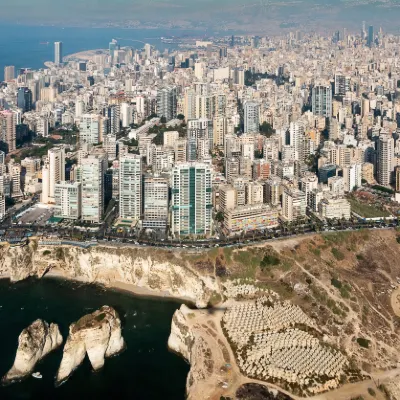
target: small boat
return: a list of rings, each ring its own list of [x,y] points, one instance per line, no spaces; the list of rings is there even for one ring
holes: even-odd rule
[[[36,378],[37,379],[42,379],[42,376],[40,372],[34,372],[33,374],[32,372],[32,377]]]

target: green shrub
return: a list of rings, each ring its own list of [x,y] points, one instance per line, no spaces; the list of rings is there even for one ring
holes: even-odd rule
[[[369,348],[370,341],[368,339],[362,338],[357,338],[357,342],[361,348],[362,347],[365,348]]]
[[[331,284],[338,289],[341,289],[342,288],[342,284],[338,279],[334,278],[331,279]]]
[[[374,389],[372,388],[368,388],[368,392],[371,396],[375,397],[376,395],[376,393]]]
[[[276,266],[280,264],[280,259],[277,257],[273,255],[268,254],[266,255],[265,255],[263,259],[260,263],[260,268],[263,269],[268,268],[266,267]]]
[[[336,248],[332,248],[331,251],[333,255],[336,259],[336,260],[341,261],[345,259],[345,257],[343,253],[338,249]]]
[[[51,254],[51,251],[49,250],[44,250],[43,252],[43,256],[46,256]]]

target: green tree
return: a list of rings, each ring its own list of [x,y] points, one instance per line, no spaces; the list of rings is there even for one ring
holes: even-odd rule
[[[183,121],[185,118],[186,117],[182,114],[178,114],[177,116],[177,120],[178,119]]]
[[[223,222],[224,218],[224,216],[223,212],[219,211],[216,215],[215,220],[218,222]]]
[[[160,122],[163,124],[166,124],[167,120],[165,116],[163,116],[160,118]]]
[[[260,129],[261,134],[267,137],[269,137],[274,133],[275,133],[274,129],[272,127],[268,122],[264,121],[262,125],[261,123],[259,130]]]

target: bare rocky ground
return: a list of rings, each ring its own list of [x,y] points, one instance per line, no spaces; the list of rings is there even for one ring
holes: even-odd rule
[[[346,378],[341,382],[337,389],[313,396],[297,388],[275,380],[264,382],[269,388],[281,389],[280,395],[295,399],[306,396],[315,400],[390,399],[400,399],[399,379],[400,321],[400,245],[397,240],[400,234],[393,230],[382,231],[372,230],[308,236],[291,240],[273,242],[272,245],[248,247],[240,249],[217,249],[193,263],[200,269],[214,270],[221,288],[222,297],[213,300],[221,306],[198,315],[196,311],[191,322],[192,328],[207,339],[214,368],[206,385],[200,385],[209,399],[263,399],[264,389],[250,390],[246,383],[263,384],[263,382],[245,376],[236,363],[237,355],[220,328],[222,315],[232,300],[224,297],[222,286],[227,279],[276,292],[282,300],[288,300],[299,307],[318,324],[323,341],[347,357],[349,364]],[[225,362],[221,348],[228,348],[230,369],[224,368]],[[236,301],[245,300],[244,296],[238,295]],[[214,328],[217,338],[211,333]],[[211,322],[213,329],[208,328]]]

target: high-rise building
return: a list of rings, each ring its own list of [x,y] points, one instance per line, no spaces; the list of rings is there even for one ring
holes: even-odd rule
[[[284,188],[282,196],[282,216],[285,220],[289,221],[293,221],[300,218],[304,217],[306,214],[306,209],[307,203],[306,194],[302,191],[297,189],[289,188]]]
[[[120,116],[122,123],[122,127],[124,127],[125,128],[130,126],[133,122],[133,108],[130,104],[126,103],[122,103],[120,109]]]
[[[114,104],[103,108],[102,113],[102,115],[106,118],[107,118],[106,132],[109,133],[115,134],[119,133],[120,129],[121,109],[121,108],[118,104]]]
[[[351,85],[350,77],[344,75],[340,73],[336,73],[334,79],[334,85],[335,95],[344,95],[347,93],[346,92],[350,91],[350,83]]]
[[[55,188],[57,183],[61,181],[65,181],[65,152],[64,148],[53,148],[48,151],[47,162],[44,166],[42,170],[42,191],[41,202],[45,204],[51,203],[55,203]]]
[[[132,154],[127,154],[119,158],[119,216],[123,219],[129,219],[133,221],[139,221],[141,217],[142,193],[142,161],[140,155]]]
[[[356,188],[361,187],[362,179],[362,165],[360,162],[359,164],[355,163],[343,168],[344,188],[345,192],[350,192],[354,190]]]
[[[370,27],[369,25],[368,31],[367,44],[369,47],[373,47],[374,43],[374,29],[372,25]]]
[[[378,183],[384,186],[389,186],[392,180],[393,165],[394,151],[394,140],[392,136],[386,135],[380,135],[377,144],[377,179]]]
[[[224,142],[225,136],[228,132],[228,119],[225,117],[222,116],[214,118],[213,123],[213,147],[215,147],[221,150],[223,150],[224,146]]]
[[[81,217],[81,182],[63,181],[59,181],[55,186],[55,205],[54,209],[55,211],[54,215],[57,217],[76,220]]]
[[[189,120],[187,126],[187,138],[188,136],[187,145],[188,145],[187,158],[188,161],[204,160],[204,159],[208,158],[210,149],[212,149],[213,135],[212,120],[202,118],[200,119]]]
[[[207,235],[211,233],[212,225],[212,188],[211,169],[210,165],[202,163],[182,163],[174,166],[171,175],[171,191],[172,195],[171,204],[171,230],[173,234],[178,236],[201,235]]]
[[[81,143],[96,144],[103,142],[104,136],[107,131],[107,127],[108,119],[101,116],[97,114],[83,114],[80,120],[79,133],[79,139]]]
[[[113,65],[116,59],[117,54],[117,50],[119,49],[118,43],[114,38],[109,44],[109,54],[110,52],[111,65]]]
[[[161,229],[165,230],[167,226],[168,216],[169,197],[168,196],[169,188],[168,179],[162,176],[146,175],[145,174],[143,182],[144,191],[143,196],[143,227],[154,229]]]
[[[172,119],[176,118],[177,112],[177,88],[174,86],[165,87],[161,89],[157,92],[157,115],[162,118],[163,117],[168,121],[172,120]]]
[[[144,46],[145,56],[148,60],[149,59],[152,57],[152,46],[149,44],[147,42]]]
[[[55,56],[54,61],[56,65],[61,65],[63,61],[63,54],[62,49],[63,45],[62,42],[55,42],[54,45],[54,52]]]
[[[332,116],[332,91],[331,86],[327,86],[317,85],[312,90],[312,111],[314,115],[329,118]]]
[[[23,112],[28,112],[32,110],[32,91],[29,89],[25,87],[21,87],[18,89],[17,98],[17,105],[22,111]]]
[[[100,223],[102,219],[104,211],[104,178],[108,162],[105,153],[103,154],[89,154],[86,158],[82,159],[79,174],[79,179],[82,185],[82,221],[89,221],[93,223]]]
[[[109,134],[104,136],[103,143],[103,147],[107,153],[108,159],[110,161],[114,161],[116,158],[116,151],[117,147],[116,136],[112,134]]]
[[[13,66],[6,66],[4,69],[4,80],[5,82],[10,81],[15,79],[15,67]]]
[[[244,133],[258,133],[259,131],[259,127],[260,119],[259,115],[260,111],[260,106],[258,103],[254,102],[246,102],[244,105]]]
[[[14,112],[7,110],[3,110],[5,111],[0,111],[0,141],[5,145],[6,149],[5,149],[7,153],[16,150],[16,117]]]

